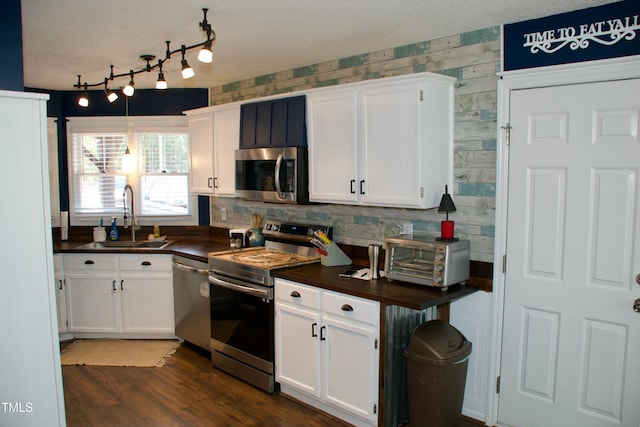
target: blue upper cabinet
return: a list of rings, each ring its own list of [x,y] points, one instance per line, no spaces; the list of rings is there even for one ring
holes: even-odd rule
[[[307,147],[306,130],[306,99],[304,95],[295,97],[245,104],[241,106],[241,131],[240,148],[287,147]]]

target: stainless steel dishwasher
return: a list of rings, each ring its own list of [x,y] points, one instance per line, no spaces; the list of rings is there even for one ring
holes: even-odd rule
[[[175,334],[179,337],[207,351],[211,351],[210,344],[211,334],[208,271],[208,264],[184,257],[173,255],[174,302]]]

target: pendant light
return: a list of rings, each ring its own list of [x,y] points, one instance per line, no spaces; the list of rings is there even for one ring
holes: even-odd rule
[[[130,151],[128,145],[127,145],[126,149],[122,157],[121,162],[121,168],[124,173],[129,174],[135,171],[135,160],[133,155]],[[125,97],[125,114],[127,125],[127,129],[129,129],[129,122],[128,118],[129,116],[128,101],[129,97]]]

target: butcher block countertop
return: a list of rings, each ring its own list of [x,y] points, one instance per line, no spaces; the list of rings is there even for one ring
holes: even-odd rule
[[[347,270],[361,268],[366,259],[356,259],[361,255],[366,256],[366,248],[351,247],[350,256],[356,261],[354,266],[326,267],[319,263],[274,270],[274,276],[324,289],[378,301],[384,305],[395,305],[420,310],[431,307],[447,308],[451,301],[464,297],[484,288],[483,284],[491,279],[472,277],[467,285],[458,285],[450,286],[447,291],[442,291],[438,288],[418,285],[399,281],[390,281],[385,278],[366,280],[339,277],[338,274]],[[173,243],[162,250],[136,251],[136,253],[158,253],[173,254],[204,262],[208,261],[208,253],[229,250],[228,230],[224,230],[204,227],[166,227],[163,231]],[[89,229],[71,232],[70,240],[62,241],[54,238],[54,252],[61,253],[108,253],[108,250],[83,250],[78,247],[91,241]],[[137,235],[145,237],[148,230],[143,230]],[[117,250],[118,254],[127,252],[122,250]],[[472,266],[472,275],[476,269]]]
[[[281,269],[274,272],[275,276],[284,279],[342,293],[378,301],[386,305],[395,305],[418,310],[445,304],[478,291],[476,287],[461,285],[450,286],[447,291],[442,291],[438,288],[418,285],[397,281],[390,281],[385,278],[373,280],[364,280],[339,277],[339,273],[349,270],[349,266],[333,267],[325,267],[318,263],[296,267]]]

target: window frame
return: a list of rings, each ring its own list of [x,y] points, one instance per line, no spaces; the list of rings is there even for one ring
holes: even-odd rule
[[[187,215],[157,215],[149,216],[142,215],[141,193],[140,188],[141,178],[146,174],[138,169],[139,163],[137,156],[137,148],[136,134],[181,133],[190,136],[187,116],[136,116],[134,117],[68,117],[67,122],[67,154],[68,164],[67,169],[69,188],[69,220],[71,225],[83,226],[98,225],[102,217],[105,226],[109,224],[113,215],[108,212],[100,213],[77,213],[74,201],[76,183],[73,170],[73,140],[74,134],[125,133],[129,142],[130,151],[136,158],[136,173],[126,175],[127,183],[133,187],[135,196],[136,218],[142,226],[148,226],[156,224],[185,226],[198,224],[197,196],[191,192],[190,184],[191,180],[191,165],[190,152],[187,156],[188,167],[187,178],[187,187],[189,207]],[[124,211],[115,215],[118,219],[118,224],[122,227]],[[188,150],[191,145],[188,141]]]

